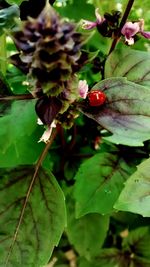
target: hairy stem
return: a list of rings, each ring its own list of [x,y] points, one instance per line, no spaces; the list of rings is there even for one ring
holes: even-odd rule
[[[108,55],[114,50],[116,46],[118,41],[120,38],[121,34],[121,30],[125,23],[128,17],[132,7],[134,3],[134,0],[129,0],[125,10],[119,26],[118,34],[117,35],[113,41],[110,49]]]

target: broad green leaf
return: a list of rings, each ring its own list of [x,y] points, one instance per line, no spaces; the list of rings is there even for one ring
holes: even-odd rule
[[[129,81],[125,78],[110,78],[97,83],[93,88],[93,90],[100,90],[105,93],[107,98],[106,102],[103,106],[97,107],[90,107],[85,103],[81,103],[79,109],[87,116],[92,119],[96,121],[104,128],[113,134],[105,139],[117,144],[122,144],[130,146],[142,146],[144,141],[150,139],[150,92],[149,88],[139,85]]]
[[[127,250],[127,249],[133,251],[139,257],[141,257],[146,258],[150,260],[150,231],[149,227],[141,227],[129,232],[129,235],[125,238],[123,240],[123,244],[122,244],[124,249]]]
[[[76,212],[78,217],[82,216],[88,213],[96,213],[105,214],[109,213],[113,211],[113,206],[118,198],[126,180],[130,175],[133,171],[134,168],[130,167],[123,159],[116,154],[106,153],[99,153],[84,162],[79,169],[75,177],[76,180],[74,193],[76,201]]]
[[[1,168],[4,167],[13,167],[19,165],[32,164],[36,162],[44,147],[42,143],[38,143],[38,141],[42,135],[45,127],[37,126],[37,120],[34,108],[35,100],[30,100],[28,101],[23,101],[13,102],[11,110],[9,103],[12,101],[4,101],[4,106],[0,103],[0,109],[4,110],[5,114],[9,106],[10,113],[0,118],[0,164]]]
[[[0,192],[0,266],[4,266],[8,259],[6,266],[11,267],[40,267],[46,264],[48,261],[55,245],[57,245],[66,223],[65,206],[63,194],[55,178],[48,170],[40,169],[37,175],[30,194],[16,238],[14,237],[20,218],[27,194],[34,172],[34,167],[30,166],[25,166],[20,168],[5,170],[1,169],[0,172],[1,177]],[[12,241],[14,239],[14,243],[11,250]]]
[[[78,219],[75,218],[75,215],[73,211],[69,213],[68,214],[68,225],[66,229],[67,234],[70,242],[75,248],[79,254],[80,256],[84,256],[85,258],[89,259],[99,254],[99,251],[103,244],[106,237],[107,231],[109,227],[109,217],[107,216],[103,216],[99,214],[88,214]]]
[[[23,165],[32,164],[36,163],[44,148],[45,144],[42,142],[43,143],[38,143],[38,141],[42,135],[42,132],[39,125],[36,131],[31,134],[31,136],[22,136],[22,137],[15,140],[14,141],[6,150],[0,152],[0,167],[3,168],[14,167],[19,165]],[[49,168],[52,169],[53,164],[53,160],[52,156],[48,153],[49,161]],[[0,144],[3,141],[1,140]],[[44,127],[43,130],[44,132]]]
[[[19,16],[19,7],[15,4],[7,8],[3,9],[0,10],[0,36],[4,31],[6,29],[10,30],[15,24],[15,18]],[[15,3],[15,1],[12,2]]]
[[[125,48],[120,50],[118,49],[111,53],[106,61],[105,70],[105,78],[114,77],[118,77],[122,76],[123,77],[127,77],[128,80],[145,86],[150,86],[150,53],[145,51],[142,51],[134,50],[130,48]]]
[[[66,6],[62,7],[57,7],[57,5],[56,4],[56,8],[58,11],[62,16],[66,16],[68,18],[73,19],[77,21],[82,20],[80,19],[95,20],[95,9],[93,5],[89,4],[88,4],[86,0],[73,0],[73,1],[70,5],[69,2]],[[82,12],[85,11],[87,12]]]
[[[37,124],[36,120],[37,120],[34,108],[35,102],[34,100],[30,100],[26,101],[17,101],[12,103],[12,107],[10,111],[11,113],[5,116],[0,118],[0,153],[4,154],[9,147],[9,146],[14,145],[23,137],[26,136],[27,138],[33,133],[37,126]]]
[[[11,66],[8,70],[8,74],[7,72],[6,77],[10,86],[12,90],[15,95],[22,94],[24,94],[29,93],[28,88],[28,86],[24,84],[24,80],[25,81],[27,80],[27,76],[24,74],[17,68],[13,66],[13,67]]]
[[[95,267],[95,265],[93,261],[88,261],[88,260],[84,258],[80,258],[79,261],[79,267]]]
[[[148,159],[143,162],[137,167],[137,171],[129,178],[125,184],[125,186],[119,197],[118,201],[116,202],[114,207],[119,210],[128,211],[135,213],[140,214],[145,217],[150,217],[150,194],[149,190],[150,186],[150,159]]]
[[[7,96],[7,95],[11,95],[12,93],[8,83],[6,79],[0,71],[0,98]],[[5,115],[7,113],[11,106],[11,102],[6,101],[2,100],[0,100],[0,117]]]

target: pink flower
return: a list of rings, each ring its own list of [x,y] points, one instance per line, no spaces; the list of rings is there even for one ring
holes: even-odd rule
[[[88,88],[89,90],[88,85],[86,80],[80,80],[78,85],[78,89],[80,97],[84,99],[87,97],[88,90]]]
[[[144,37],[148,39],[150,39],[150,32],[145,32],[144,29],[144,21],[145,20],[141,19],[137,22],[126,22],[123,27],[121,31],[122,35],[126,36],[125,37],[125,41],[129,44],[127,45],[131,45],[134,44],[134,36],[139,33],[140,34]]]
[[[86,20],[83,20],[82,23],[82,28],[86,30],[89,30],[94,28],[98,25],[96,24],[98,23],[90,21]]]
[[[96,21],[94,22],[86,20],[81,21],[83,22],[82,27],[84,29],[89,30],[94,28],[98,25],[102,23],[105,19],[101,17],[101,16],[98,12],[98,7],[95,11]]]

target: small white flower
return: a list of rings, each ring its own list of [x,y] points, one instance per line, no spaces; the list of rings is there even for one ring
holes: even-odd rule
[[[47,143],[50,138],[52,131],[52,129],[56,127],[56,124],[54,120],[49,127],[48,125],[48,128],[46,129],[38,142],[43,142]]]
[[[37,120],[37,124],[39,125],[43,125],[43,123],[40,119],[39,117]]]

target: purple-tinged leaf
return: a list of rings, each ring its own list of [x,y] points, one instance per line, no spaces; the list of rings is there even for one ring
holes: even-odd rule
[[[0,174],[1,179],[0,188],[0,266],[10,266],[21,267],[34,266],[39,267],[44,266],[47,264],[55,245],[57,245],[66,224],[66,218],[64,196],[62,191],[53,175],[47,170],[40,168],[35,181],[32,187],[28,201],[25,208],[17,236],[14,237],[25,201],[34,172],[34,166],[26,166],[13,169],[1,169]],[[15,239],[12,249],[11,250],[12,240]]]
[[[134,252],[137,256],[142,257],[149,260],[150,262],[150,249],[149,251],[150,245],[150,231],[149,226],[141,226],[143,227],[139,227],[131,231],[129,231],[129,233],[126,238],[123,239],[122,246],[124,249],[125,250],[130,250],[132,247],[132,252],[134,249]]]
[[[150,265],[150,260],[146,258],[138,256],[134,251],[134,253],[130,250],[124,251],[126,250],[121,250],[114,248],[105,248],[101,250],[100,251],[99,256],[95,258],[95,264],[94,264],[91,266],[98,267],[100,266],[105,267],[132,267],[149,267]]]
[[[122,77],[118,78],[113,77],[102,81],[96,84],[91,90],[100,90],[105,93],[107,98],[105,104],[99,107],[91,107],[83,102],[79,106],[80,111],[90,118],[96,121],[105,129],[114,135],[104,138],[116,144],[122,144],[130,146],[142,146],[144,141],[150,139],[150,92],[149,88],[145,87],[129,81],[125,78]]]
[[[120,50],[118,49],[111,53],[106,61],[105,68],[105,78],[114,77],[128,77],[126,78],[130,81],[136,82],[135,83],[150,87],[150,53],[145,51],[142,51],[134,50],[130,48],[126,48]]]

